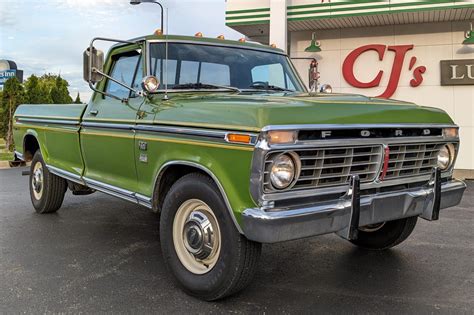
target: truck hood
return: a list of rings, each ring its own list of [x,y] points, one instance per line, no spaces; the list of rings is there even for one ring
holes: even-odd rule
[[[335,94],[324,94],[313,96],[306,94],[289,95],[279,94],[254,94],[250,95],[236,94],[210,93],[201,92],[190,94],[183,93],[177,94],[170,94],[170,101],[161,102],[161,97],[156,96],[152,101],[152,105],[156,110],[155,123],[225,129],[234,130],[259,131],[264,127],[270,125],[340,124],[454,124],[451,119],[443,110],[419,106],[414,104],[400,101],[371,98],[359,95]]]

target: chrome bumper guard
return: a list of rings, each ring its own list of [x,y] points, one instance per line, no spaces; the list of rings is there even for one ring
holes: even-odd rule
[[[340,199],[320,203],[294,209],[271,209],[251,208],[244,211],[242,217],[242,229],[248,239],[263,243],[274,243],[330,233],[336,233],[346,239],[357,239],[358,227],[409,217],[418,216],[429,221],[438,220],[439,216],[439,210],[457,205],[461,201],[466,184],[459,180],[452,180],[442,183],[440,170],[434,169],[431,181],[424,187],[400,191],[360,196],[360,181],[357,175],[351,177],[349,189],[345,196]]]

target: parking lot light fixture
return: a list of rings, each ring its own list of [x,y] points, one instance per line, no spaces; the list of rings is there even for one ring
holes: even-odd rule
[[[164,19],[163,18],[164,10],[162,5],[158,1],[152,0],[130,0],[130,4],[133,5],[138,5],[142,3],[155,3],[159,5],[161,9],[161,31],[162,35],[164,33],[163,24]]]
[[[465,40],[463,42],[464,45],[474,45],[474,35],[473,24],[471,21],[470,26],[470,30],[466,32],[465,36]]]
[[[315,32],[312,33],[312,38],[310,46],[308,46],[305,50],[305,52],[321,52],[321,47],[320,43],[316,40]]]

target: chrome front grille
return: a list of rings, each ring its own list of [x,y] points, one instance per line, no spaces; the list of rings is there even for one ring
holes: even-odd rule
[[[371,146],[343,147],[338,148],[302,149],[293,151],[299,155],[301,162],[301,174],[292,189],[302,189],[328,187],[347,184],[351,175],[358,174],[362,183],[374,181],[378,176],[382,160],[382,145],[373,145]],[[276,155],[283,153],[282,151],[268,153],[265,165],[264,180],[264,191],[269,192],[274,191],[270,182],[270,172],[272,164],[272,158]]]
[[[392,144],[389,146],[390,152],[388,167],[385,180],[408,177],[426,175],[431,174],[433,168],[437,166],[437,156],[444,143],[428,143],[426,144]]]
[[[332,187],[345,185],[349,183],[351,175],[359,175],[361,183],[370,183],[382,178],[382,173],[384,169],[384,149],[383,144],[371,145],[302,149],[291,150],[299,155],[301,162],[301,174],[290,190],[297,190]],[[433,168],[437,166],[437,157],[440,150],[446,143],[435,142],[437,143],[421,143],[389,144],[389,157],[386,174],[382,181],[386,182],[402,178],[414,177],[432,174]],[[265,161],[263,191],[267,193],[276,192],[270,181],[270,173],[272,165],[272,159],[277,155],[284,153],[286,151],[272,151],[267,154]],[[457,152],[458,148],[458,143],[453,143]]]

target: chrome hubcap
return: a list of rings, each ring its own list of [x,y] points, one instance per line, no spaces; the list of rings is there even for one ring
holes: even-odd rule
[[[183,203],[178,210],[175,216],[173,224],[173,242],[177,255],[184,267],[193,273],[198,274],[203,274],[209,272],[215,265],[219,257],[220,251],[221,237],[218,222],[213,212],[207,204],[200,200],[192,199]]]
[[[214,248],[215,240],[215,236],[213,227],[208,217],[203,213],[199,211],[193,211],[188,218],[185,224],[184,229],[184,233],[183,237],[186,249],[196,258],[202,260],[208,258],[211,254]]]
[[[40,200],[42,196],[44,183],[43,167],[41,163],[42,162],[38,162],[34,165],[31,181],[32,179],[32,185],[34,197],[38,200]]]

